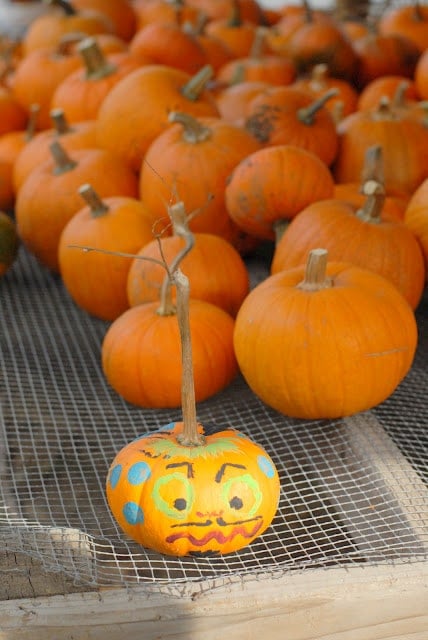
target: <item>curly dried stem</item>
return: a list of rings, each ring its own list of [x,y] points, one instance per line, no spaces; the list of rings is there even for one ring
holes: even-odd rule
[[[183,248],[177,255],[173,261],[168,267],[166,264],[167,273],[162,284],[160,296],[160,305],[157,311],[158,315],[171,315],[177,312],[172,300],[171,288],[174,283],[173,275],[176,271],[184,258],[194,246],[194,237],[188,226],[187,217],[183,202],[179,202],[170,206],[168,210],[173,226],[175,235],[183,238],[185,242]]]

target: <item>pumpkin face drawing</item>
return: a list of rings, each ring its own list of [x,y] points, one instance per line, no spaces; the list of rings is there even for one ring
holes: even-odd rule
[[[108,474],[106,488],[108,502],[113,515],[124,532],[134,540],[144,546],[164,554],[177,556],[226,554],[247,546],[270,525],[277,510],[280,486],[277,470],[269,455],[258,445],[236,430],[224,430],[208,434],[202,426],[197,426],[205,436],[204,445],[191,447],[180,445],[176,438],[182,429],[182,422],[165,425],[161,430],[144,435],[125,446],[114,458]]]

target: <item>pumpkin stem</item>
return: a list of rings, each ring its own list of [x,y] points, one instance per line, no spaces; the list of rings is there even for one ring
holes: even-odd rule
[[[410,84],[409,80],[404,80],[399,83],[394,93],[391,103],[393,107],[405,107],[406,103],[406,98],[405,94]]]
[[[240,5],[238,0],[233,0],[230,15],[227,21],[227,26],[232,28],[239,27],[243,24],[242,15]]]
[[[199,97],[202,92],[206,87],[208,81],[212,79],[214,75],[214,70],[212,66],[208,64],[202,67],[181,89],[181,94],[187,99],[191,101],[196,101]]]
[[[85,76],[87,80],[97,80],[112,74],[117,70],[116,66],[107,61],[96,40],[92,37],[88,37],[81,41],[78,47],[78,51],[83,60],[85,68]]]
[[[66,15],[76,15],[76,11],[74,7],[73,7],[71,3],[65,0],[45,0],[46,4],[59,7],[64,11]]]
[[[419,0],[415,0],[417,1],[414,4],[414,9],[413,18],[415,22],[424,22],[424,17]]]
[[[384,174],[383,151],[381,145],[373,145],[366,150],[364,164],[362,172],[360,192],[364,194],[364,184],[369,181],[378,183],[382,185],[384,184]]]
[[[54,141],[49,147],[54,160],[55,164],[53,171],[54,175],[59,175],[73,169],[77,166],[77,163],[71,159],[62,146],[58,141]]]
[[[249,52],[249,57],[252,59],[259,60],[263,55],[265,51],[265,47],[266,35],[268,32],[268,28],[263,26],[258,26],[255,30],[254,38]]]
[[[304,279],[302,282],[297,285],[297,288],[307,291],[317,291],[322,289],[332,287],[332,280],[326,276],[326,270],[328,258],[328,253],[326,249],[318,248],[311,251],[310,252],[307,260]]]
[[[211,129],[199,122],[196,118],[189,114],[173,111],[168,115],[168,120],[173,123],[179,123],[183,125],[183,137],[185,141],[194,144],[204,141],[211,137],[212,134]]]
[[[312,69],[310,79],[310,86],[312,90],[318,92],[327,88],[327,83],[326,81],[328,77],[328,65],[325,63],[320,63],[315,65]]]
[[[65,116],[64,111],[60,108],[55,108],[50,111],[50,117],[53,123],[53,126],[57,135],[61,135],[66,134],[74,130],[69,124]]]
[[[380,120],[387,119],[392,120],[398,118],[398,114],[391,108],[391,102],[390,98],[386,96],[382,96],[379,101],[377,108],[373,112],[373,120]]]
[[[314,121],[316,115],[319,110],[324,106],[327,101],[338,94],[338,89],[332,88],[326,92],[323,96],[321,96],[306,107],[300,108],[297,112],[297,116],[300,121],[307,125],[312,125]]]
[[[303,0],[302,2],[303,8],[305,12],[305,19],[307,23],[309,23],[313,22],[313,13],[308,1],[307,0]]]
[[[183,248],[177,255],[169,267],[164,260],[164,264],[167,272],[162,284],[160,296],[160,305],[157,311],[158,315],[173,315],[177,310],[172,302],[171,287],[173,283],[173,275],[178,268],[184,258],[194,246],[194,237],[188,226],[187,215],[183,202],[180,201],[172,205],[167,209],[172,222],[175,235],[182,237],[185,242]],[[162,254],[162,246],[160,242],[161,256]]]
[[[183,446],[191,447],[204,445],[205,441],[204,436],[198,432],[198,424],[196,416],[196,406],[194,384],[193,364],[191,338],[189,315],[189,307],[190,289],[189,280],[178,267],[173,274],[172,278],[177,290],[177,319],[179,327],[181,343],[182,363],[182,375],[181,398],[183,421],[183,432],[177,436],[178,442]]]
[[[106,214],[109,210],[109,208],[102,200],[90,184],[85,184],[80,187],[78,191],[89,207],[92,217],[99,217]]]
[[[34,137],[36,129],[37,121],[39,115],[40,109],[40,104],[31,104],[29,112],[29,117],[26,128],[25,133],[25,140],[28,141]]]
[[[381,222],[381,214],[385,198],[385,191],[383,185],[374,180],[367,180],[363,186],[363,192],[367,197],[362,209],[358,210],[355,215],[361,220],[365,222],[375,223],[376,224]]]

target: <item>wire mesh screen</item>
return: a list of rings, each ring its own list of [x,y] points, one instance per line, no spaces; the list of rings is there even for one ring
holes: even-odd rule
[[[42,268],[21,246],[18,260],[0,282],[1,314],[0,540],[7,551],[28,553],[48,571],[62,572],[79,584],[98,586],[139,584],[151,589],[176,588],[182,582],[273,574],[310,567],[417,560],[426,557],[428,543],[427,436],[427,304],[421,304],[419,312],[420,346],[412,371],[393,396],[375,411],[344,420],[308,422],[290,419],[266,407],[254,396],[240,376],[223,392],[198,406],[198,420],[241,430],[266,448],[278,467],[282,484],[279,510],[270,528],[246,549],[226,556],[176,559],[151,552],[130,541],[117,527],[106,504],[104,487],[107,471],[116,452],[130,440],[180,417],[179,411],[143,410],[125,403],[108,385],[101,370],[100,346],[108,324],[77,309],[57,276]],[[253,284],[267,274],[267,261],[260,256],[248,261]]]

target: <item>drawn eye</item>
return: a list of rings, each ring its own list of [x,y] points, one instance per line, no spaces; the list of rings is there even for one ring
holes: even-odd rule
[[[229,504],[231,508],[237,510],[242,509],[243,505],[243,503],[242,499],[237,496],[234,496],[233,498],[229,500]]]
[[[245,474],[228,479],[222,486],[222,492],[226,503],[230,509],[244,513],[249,517],[254,516],[258,510],[262,500],[262,494],[258,482],[249,474]]]
[[[176,519],[185,519],[193,504],[194,498],[194,493],[192,485],[188,478],[183,473],[175,472],[158,478],[154,484],[152,492],[153,501],[159,511],[171,518]]]

